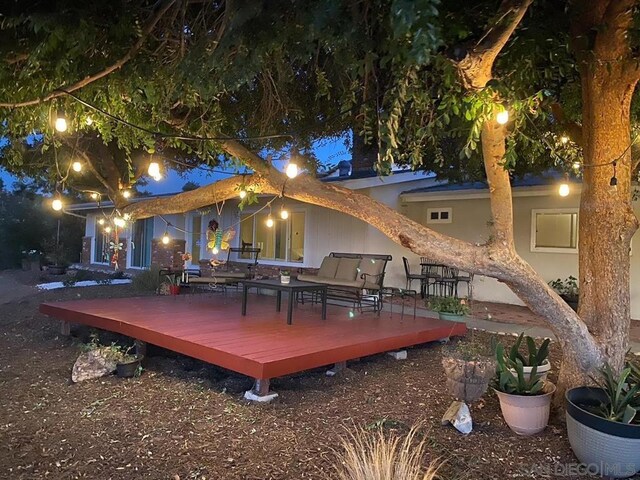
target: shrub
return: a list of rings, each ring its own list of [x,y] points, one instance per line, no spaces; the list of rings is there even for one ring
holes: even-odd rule
[[[336,468],[338,480],[435,480],[438,467],[431,464],[425,472],[421,464],[425,453],[425,437],[416,445],[418,427],[413,427],[405,437],[393,436],[387,437],[380,428],[374,434],[358,428],[355,434],[350,432],[347,438],[341,440],[343,451],[337,453],[339,463]]]
[[[142,271],[133,277],[132,281],[132,285],[135,290],[143,292],[155,292],[159,287],[163,279],[160,278],[160,267],[156,265],[152,265],[149,269]]]
[[[462,299],[454,297],[444,296],[446,297],[433,297],[426,301],[427,308],[438,313],[447,313],[457,315],[467,315],[470,313],[470,309],[467,303],[466,299]]]

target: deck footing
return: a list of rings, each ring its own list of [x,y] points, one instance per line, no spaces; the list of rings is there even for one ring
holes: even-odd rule
[[[333,367],[325,372],[326,375],[332,377],[338,374],[344,370],[346,369],[347,364],[346,360],[341,362],[336,362]]]
[[[386,353],[392,357],[396,360],[406,360],[408,356],[407,351],[408,350],[400,350],[396,351],[392,351]]]
[[[269,390],[270,386],[270,379],[255,379],[254,387],[252,389],[245,392],[244,397],[247,400],[262,403],[268,403],[275,399],[278,395],[277,393]]]

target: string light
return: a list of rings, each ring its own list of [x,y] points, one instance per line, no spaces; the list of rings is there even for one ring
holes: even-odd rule
[[[215,255],[217,255],[219,252],[219,250],[215,245],[212,249],[212,253]]]
[[[272,228],[274,225],[274,221],[270,213],[266,220],[266,225],[268,228]]]
[[[58,197],[57,197],[53,199],[51,203],[51,206],[54,211],[58,211],[62,210],[63,206],[63,204],[62,200]]]
[[[82,171],[82,163],[78,161],[74,161],[72,164],[72,168],[75,172],[79,172],[78,173]]]
[[[126,221],[123,219],[125,218],[117,217],[115,218],[114,218],[113,222],[116,226],[121,228],[125,226],[126,225]]]
[[[168,245],[170,241],[170,237],[168,231],[165,231],[163,235],[161,240],[164,245]]]
[[[86,125],[91,126],[93,124],[93,120],[91,116],[87,116],[86,120],[85,121]]]
[[[127,221],[131,218],[131,214],[127,213],[126,212],[123,216],[123,218]]]
[[[239,197],[240,199],[244,199],[247,195],[247,192],[245,188],[243,187],[242,187],[239,192]]]
[[[613,175],[610,180],[610,190],[614,192],[617,191],[618,179],[617,181],[616,172],[616,167],[617,165],[615,161],[612,163],[613,167]]]
[[[97,219],[99,220],[97,221],[99,225],[104,225],[105,221],[103,218],[99,218],[101,219]]]
[[[111,232],[111,230],[112,230],[110,226],[107,225],[104,229],[104,232],[108,233],[107,234]]]
[[[91,199],[97,200],[98,199],[100,195],[96,192],[92,192],[90,195]]]
[[[504,107],[500,107],[503,109],[496,114],[496,120],[498,124],[502,125],[506,124],[509,120],[509,112]]]
[[[290,161],[286,168],[285,172],[287,176],[288,177],[292,179],[296,177],[297,176],[299,172],[298,165],[292,161]]]
[[[132,194],[130,190],[128,189],[126,189],[122,191],[122,196],[127,199],[131,197]]]
[[[163,178],[160,172],[160,167],[159,163],[155,161],[151,161],[148,168],[148,173],[154,180],[158,181]]]
[[[284,220],[288,219],[289,215],[289,214],[288,210],[285,209],[283,204],[283,206],[281,208],[280,213],[280,217]]]
[[[569,139],[566,135],[562,135],[560,138],[560,140],[562,144],[566,144],[568,143]]]
[[[55,129],[59,132],[64,132],[66,131],[68,127],[66,118],[63,110],[58,110],[57,113],[55,123]]]
[[[582,164],[578,161],[574,161],[572,165],[573,169],[577,171],[580,169],[581,165]]]
[[[559,196],[564,197],[568,196],[570,193],[570,187],[568,183],[568,176],[569,175],[565,174],[564,180],[559,186],[558,192]]]

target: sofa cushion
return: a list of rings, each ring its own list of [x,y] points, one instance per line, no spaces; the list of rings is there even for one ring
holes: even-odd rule
[[[364,257],[362,260],[359,267],[359,275],[366,274],[365,280],[367,284],[368,283],[378,284],[380,280],[379,276],[382,272],[384,268],[386,262],[384,260],[369,258]]]
[[[321,277],[330,278],[334,278],[340,261],[340,259],[335,257],[326,256],[323,260],[317,275]]]
[[[340,258],[338,267],[335,276],[336,279],[343,280],[353,281],[357,279],[358,273],[358,268],[360,263],[360,259],[356,258]]]

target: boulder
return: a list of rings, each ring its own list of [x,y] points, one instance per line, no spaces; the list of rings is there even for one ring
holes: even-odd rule
[[[72,381],[75,383],[85,380],[96,378],[111,374],[116,370],[116,362],[108,358],[104,349],[95,349],[81,354],[76,361],[72,370]]]

